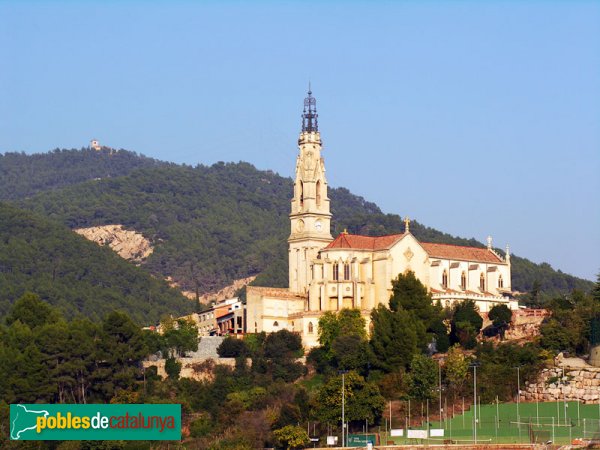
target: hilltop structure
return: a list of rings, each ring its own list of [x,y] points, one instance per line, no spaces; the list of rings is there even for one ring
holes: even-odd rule
[[[93,139],[90,141],[90,145],[89,147],[94,150],[99,151],[103,148],[102,147],[97,139]]]
[[[505,304],[511,309],[518,309],[518,303],[509,297],[511,290],[511,267],[508,247],[504,258],[492,249],[492,240],[488,237],[487,248],[480,248],[420,242],[410,232],[410,221],[405,217],[405,233],[375,237],[342,233],[334,239],[330,230],[331,215],[324,161],[315,99],[309,89],[302,116],[302,128],[298,142],[299,147],[290,217],[291,231],[289,238],[289,288],[247,287],[247,332],[273,332],[285,329],[300,333],[307,348],[318,345],[318,319],[327,311],[337,311],[343,308],[358,308],[369,324],[371,310],[381,304],[388,305],[394,279],[401,273],[412,271],[431,293],[434,301],[439,301],[445,306],[467,299],[474,300],[481,312],[487,312],[495,304]]]

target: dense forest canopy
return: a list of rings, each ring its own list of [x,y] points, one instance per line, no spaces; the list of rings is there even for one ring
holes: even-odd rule
[[[70,318],[81,314],[96,321],[114,310],[123,310],[141,324],[155,324],[164,314],[183,314],[193,310],[193,304],[165,282],[150,275],[145,271],[122,259],[107,247],[101,247],[70,231],[67,227],[27,211],[23,211],[0,201],[0,317],[5,315],[14,301],[27,292],[35,292]]]
[[[99,151],[88,148],[79,149],[56,149],[51,152],[30,155],[23,153],[11,152],[0,155],[0,200],[13,200],[28,197],[40,192],[70,185],[88,180],[126,175],[133,169],[143,167],[164,166],[169,164],[128,151],[105,148]]]
[[[223,287],[236,279],[258,274],[256,285],[287,286],[287,238],[289,234],[289,201],[292,191],[292,180],[268,171],[261,171],[247,163],[218,163],[209,167],[200,165],[195,167],[162,163],[121,150],[118,155],[131,163],[124,165],[125,174],[79,182],[65,174],[61,176],[69,186],[40,193],[32,198],[19,200],[20,206],[56,220],[72,228],[111,224],[119,224],[142,233],[154,243],[155,250],[142,267],[157,277],[170,277],[186,289],[207,292]],[[346,228],[353,233],[377,235],[403,232],[404,225],[399,214],[385,214],[374,204],[354,195],[344,188],[331,188],[329,192],[333,217],[332,232],[334,236]],[[547,264],[535,264],[525,259],[513,256],[513,289],[526,293],[534,290],[545,297],[568,292],[575,288],[589,292],[593,283],[554,270]],[[45,157],[47,162],[23,177],[21,191],[33,192],[39,187],[27,187],[28,180],[52,178],[48,172],[60,173],[63,166],[72,167],[68,160],[81,161],[87,173],[92,174],[97,151],[57,151],[41,156],[2,157],[2,170],[12,173],[27,165],[22,160]],[[483,246],[478,240],[455,237],[412,221],[411,232],[421,241],[476,246]],[[5,185],[0,185],[0,197],[9,197]],[[107,153],[101,160],[114,157]],[[136,158],[142,161],[136,166]]]

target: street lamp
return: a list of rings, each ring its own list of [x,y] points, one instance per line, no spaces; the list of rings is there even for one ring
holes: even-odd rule
[[[521,365],[519,365],[514,367],[517,371],[518,392],[517,399],[517,422],[519,438],[519,443],[521,440],[521,431],[520,412],[520,408],[519,410],[520,404],[520,371]]]
[[[347,372],[346,370],[338,372],[342,374],[342,447],[345,447],[345,375]]]
[[[521,365],[519,365],[514,367],[517,371],[518,390],[517,401],[517,419],[518,429],[520,430],[520,402],[520,369]]]
[[[442,422],[442,392],[441,373],[441,360],[438,361],[439,369],[439,418],[441,424]]]
[[[474,416],[473,427],[474,439],[474,443],[477,444],[477,402],[476,379],[476,368],[481,364],[477,361],[473,361],[470,365],[474,370],[474,400],[473,404]]]

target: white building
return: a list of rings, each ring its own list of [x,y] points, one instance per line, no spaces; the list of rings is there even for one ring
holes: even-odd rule
[[[94,139],[93,138],[90,142],[90,148],[97,151],[100,151],[102,148],[98,140]]]

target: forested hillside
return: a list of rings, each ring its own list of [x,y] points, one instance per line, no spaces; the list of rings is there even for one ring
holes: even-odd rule
[[[56,149],[52,152],[28,155],[24,153],[10,153],[0,154],[0,200],[11,200],[29,197],[39,192],[62,187],[88,180],[126,175],[134,169],[142,167],[164,166],[169,164],[152,159],[129,151],[104,149],[100,151],[85,148],[80,150],[75,149],[67,150]]]
[[[135,170],[126,176],[84,182],[63,189],[42,193],[19,204],[24,207],[60,221],[71,228],[118,223],[142,233],[154,243],[155,251],[142,266],[158,277],[171,277],[186,289],[207,292],[229,284],[232,280],[258,274],[255,285],[285,286],[287,282],[287,239],[289,232],[289,200],[292,190],[292,181],[269,171],[260,171],[247,163],[219,163],[210,167],[202,166],[193,167],[173,165]],[[352,194],[345,188],[330,190],[334,237],[346,227],[350,232],[374,235],[403,232],[404,228],[400,215],[384,214],[376,205]],[[568,292],[575,288],[589,291],[593,283],[553,270],[547,265],[537,265],[521,258],[513,257],[513,289],[527,293],[536,285],[545,296]],[[413,221],[410,230],[421,241],[483,246],[477,240],[454,237]]]
[[[123,260],[107,247],[101,247],[72,232],[65,226],[29,212],[20,210],[9,204],[0,202],[0,317],[5,315],[14,301],[28,291],[35,293],[70,317],[81,314],[94,320],[99,320],[114,310],[123,310],[140,324],[155,324],[163,314],[183,314],[193,309],[193,304],[174,289],[168,287],[164,281],[153,277],[143,270]]]

